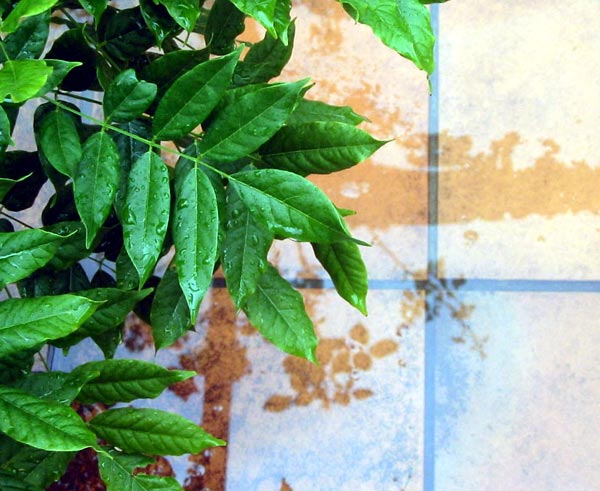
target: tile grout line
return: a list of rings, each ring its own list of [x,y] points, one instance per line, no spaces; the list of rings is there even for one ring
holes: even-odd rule
[[[434,4],[431,8],[431,22],[436,41],[434,52],[435,69],[431,77],[432,92],[429,99],[428,122],[428,181],[427,204],[428,209],[427,260],[427,274],[426,287],[431,280],[437,281],[438,271],[438,207],[439,185],[439,11],[438,6]],[[435,375],[436,323],[435,316],[426,316],[425,321],[424,344],[424,393],[423,436],[423,491],[435,491]],[[426,310],[436,301],[431,288],[426,288]]]

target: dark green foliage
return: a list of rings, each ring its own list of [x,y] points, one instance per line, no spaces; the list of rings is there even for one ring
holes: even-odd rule
[[[352,236],[344,221],[347,211],[339,210],[323,192],[303,176],[336,172],[358,164],[384,144],[356,126],[366,119],[349,109],[306,99],[310,79],[275,82],[292,54],[296,24],[290,19],[291,0],[218,0],[210,4],[197,0],[142,0],[126,7],[106,0],[26,0],[1,3],[0,77],[0,205],[0,283],[7,296],[0,303],[0,489],[40,491],[59,478],[76,451],[92,447],[98,456],[100,475],[109,491],[136,490],[182,491],[177,481],[133,471],[154,461],[149,455],[196,453],[224,443],[178,415],[149,409],[111,408],[84,424],[70,402],[113,404],[158,396],[167,386],[194,376],[194,372],[172,371],[143,361],[111,359],[120,345],[124,320],[131,311],[152,323],[156,350],[171,345],[193,326],[216,269],[222,266],[230,296],[264,337],[288,353],[316,362],[317,337],[301,296],[266,258],[274,239],[310,242],[341,297],[366,315],[367,276],[358,245],[366,245]],[[370,26],[384,42],[431,74],[433,38],[425,0],[381,0],[341,0],[351,16]],[[70,373],[52,371],[31,373],[34,356],[44,345],[66,349],[89,337],[102,349],[107,360],[83,364]],[[26,151],[11,138],[22,104],[39,100],[30,130],[37,151]],[[239,41],[249,15],[267,30],[263,39],[252,46]],[[43,228],[28,227],[9,213],[27,210]],[[189,36],[203,35],[206,48],[195,49]],[[54,23],[64,30],[56,39],[49,35]],[[156,267],[173,258],[161,279]],[[90,89],[91,98],[76,93]]]

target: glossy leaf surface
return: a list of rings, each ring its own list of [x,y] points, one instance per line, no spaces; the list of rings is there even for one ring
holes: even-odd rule
[[[119,183],[119,155],[115,143],[107,133],[101,131],[91,136],[83,145],[83,155],[74,178],[74,192],[77,209],[86,228],[86,246],[89,247],[108,215]]]
[[[151,316],[152,332],[155,345],[157,350],[172,344],[183,335],[191,328],[190,315],[190,311],[183,292],[179,283],[177,270],[173,267],[169,267],[166,271],[157,288],[152,305]]]
[[[302,91],[307,84],[307,80],[302,80],[297,82],[272,85],[255,89],[235,100],[216,115],[215,119],[207,130],[199,146],[199,151],[203,157],[216,161],[227,162],[239,159],[256,150],[279,130],[293,110]]]
[[[376,140],[367,133],[351,125],[341,123],[313,122],[283,127],[274,137],[261,147],[260,152],[262,159],[268,166],[290,171],[302,175],[315,174],[326,174],[342,170],[353,166],[367,158],[386,142]]]
[[[192,31],[200,14],[200,8],[198,0],[158,0],[161,4],[165,6],[169,13],[178,24],[187,31]]]
[[[147,152],[134,163],[129,174],[127,192],[122,214],[123,235],[125,248],[139,274],[140,286],[144,284],[152,272],[161,251],[168,225],[171,200],[168,171],[166,165],[155,152]]]
[[[195,164],[185,173],[181,173],[175,177],[175,206],[173,224],[173,237],[176,251],[175,256],[180,285],[183,291],[191,313],[191,323],[194,325],[200,304],[211,282],[218,243],[218,208],[215,193],[208,177]]]
[[[77,167],[83,156],[82,147],[74,116],[58,108],[45,115],[40,125],[39,141],[41,149],[45,157],[55,169],[64,175],[73,178],[75,175]]]
[[[95,435],[89,431],[77,413],[69,407],[59,403],[38,398],[18,389],[0,386],[0,430],[15,440],[40,449],[54,451],[69,451],[78,450],[95,445],[96,441]]]
[[[43,52],[49,33],[49,21],[50,17],[47,12],[42,14],[27,18],[20,24],[16,31],[6,36],[4,40],[4,48],[9,60],[29,59],[36,58]],[[0,55],[0,62],[4,62],[6,58],[3,51]]]
[[[100,475],[106,486],[106,491],[182,491],[181,487],[175,479],[168,477],[161,477],[152,475],[140,474],[132,475],[132,472],[124,461],[123,457],[112,457],[108,454],[104,453],[99,453],[98,459]]]
[[[141,115],[148,108],[155,98],[157,91],[156,85],[142,80],[138,80],[134,70],[129,69],[122,72],[111,82],[106,91],[104,96],[103,105],[105,117],[113,121],[122,123],[131,121]]]
[[[241,50],[237,50],[229,55],[201,63],[175,81],[160,101],[155,114],[153,125],[153,133],[157,139],[168,140],[182,137],[201,123],[218,103],[223,94],[228,87]]]
[[[0,100],[6,99],[9,95],[11,100],[16,103],[25,101],[35,96],[41,88],[45,85],[47,80],[53,69],[46,65],[45,61],[41,60],[20,60],[14,61],[10,60],[5,62],[0,72]]]
[[[20,299],[10,299],[0,302],[0,358],[8,357],[24,350],[38,346],[46,341],[60,338],[73,332],[91,316],[99,304],[86,298],[73,295],[58,295],[44,297]]]
[[[371,27],[373,31],[386,45],[405,57],[414,62],[417,67],[431,74],[434,68],[433,48],[435,40],[431,26],[429,10],[418,0],[380,0],[376,2],[365,0],[337,0],[342,3],[350,15],[357,21]]]
[[[223,254],[223,267],[228,289],[236,306],[240,307],[244,304],[247,297],[255,292],[259,281],[267,266],[267,254],[274,238],[272,233],[263,225],[256,221],[248,207],[242,202],[237,194],[229,188],[227,199],[227,224]]]
[[[354,112],[351,107],[345,106],[338,106],[330,105],[320,101],[306,99],[302,99],[294,111],[287,120],[285,124],[295,125],[320,121],[327,122],[337,122],[356,125],[368,119]]]
[[[20,0],[15,7],[2,23],[0,30],[4,33],[9,34],[16,30],[21,20],[26,17],[30,17],[41,13],[49,9],[56,4],[58,0]]]
[[[245,15],[233,3],[228,0],[216,0],[209,14],[205,31],[205,38],[211,53],[222,55],[229,53],[235,49],[235,38],[244,31],[244,23]]]
[[[359,248],[355,243],[348,241],[343,241],[330,244],[313,244],[313,249],[318,260],[329,274],[339,295],[365,315],[367,315],[366,298],[368,287],[368,282],[367,271],[361,256]]]
[[[327,243],[350,239],[348,234],[334,205],[319,188],[304,178],[290,172],[272,169],[235,173],[230,184],[253,215],[277,236],[318,243]]]
[[[85,363],[76,368],[74,372],[78,374],[84,374],[91,371],[99,374],[84,385],[77,399],[85,403],[102,402],[110,405],[120,402],[128,402],[140,398],[155,398],[171,384],[185,380],[195,375],[195,372],[186,371],[168,370],[153,363],[137,360],[116,359]]]
[[[192,422],[178,415],[159,410],[147,409],[122,408],[108,410],[100,414],[90,421],[91,428],[102,438],[127,452],[163,455],[180,455],[186,453],[197,453],[209,448],[224,445],[223,441],[211,436]]]
[[[259,282],[255,293],[247,299],[244,309],[251,323],[260,331],[263,336],[285,352],[316,362],[315,350],[318,342],[312,322],[306,313],[302,296],[285,280],[281,277],[276,269],[269,265]]]
[[[61,236],[38,229],[27,229],[15,232],[0,233],[0,288],[26,277],[46,264],[51,260],[58,249],[63,239]]]

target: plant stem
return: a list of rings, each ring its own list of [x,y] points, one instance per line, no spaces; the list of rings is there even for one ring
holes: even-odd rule
[[[7,285],[6,287],[5,285],[4,290],[9,298],[14,298],[12,294],[11,294],[9,289]]]
[[[235,181],[237,181],[232,176],[209,164],[201,160],[200,157],[194,157],[147,139],[135,134],[129,132],[111,124],[107,124],[106,122],[81,112],[63,104],[59,101],[54,100],[43,95],[42,98],[62,109],[87,119],[101,126],[104,130],[108,129],[115,132],[123,135],[162,151],[173,154],[191,161],[213,171],[222,177]]]
[[[102,102],[94,99],[62,91],[60,90],[54,90],[55,94],[68,97],[86,102],[94,103],[102,106]]]

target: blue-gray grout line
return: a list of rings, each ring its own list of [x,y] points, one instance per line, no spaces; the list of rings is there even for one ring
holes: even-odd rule
[[[428,204],[427,274],[428,279],[436,281],[438,273],[438,229],[439,149],[439,10],[437,5],[431,5],[431,22],[436,41],[434,52],[435,69],[431,77],[431,93],[429,101],[428,126]],[[436,321],[435,316],[426,316],[424,339],[424,392],[423,439],[423,491],[435,491],[435,381]],[[426,311],[436,301],[433,289],[428,288],[426,298]]]

